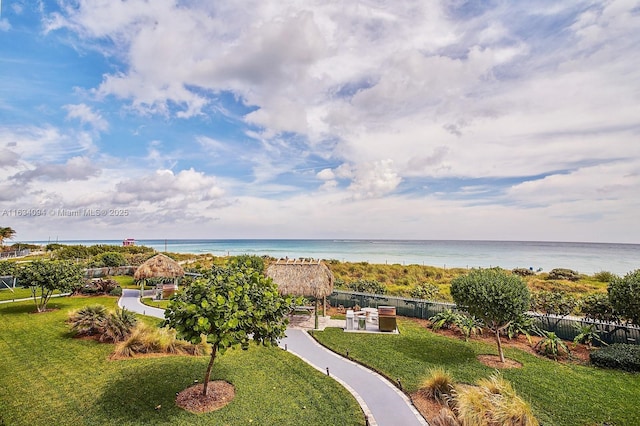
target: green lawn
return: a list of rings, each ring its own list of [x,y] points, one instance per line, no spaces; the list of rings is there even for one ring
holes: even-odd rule
[[[176,393],[202,378],[208,357],[164,357],[117,361],[107,360],[114,346],[70,337],[65,321],[68,310],[97,302],[114,308],[117,298],[96,297],[52,299],[49,306],[58,310],[41,314],[33,314],[33,303],[19,302],[0,305],[0,366],[0,425],[137,425],[141,424],[168,425],[193,425],[206,424],[229,425],[244,424],[273,425],[324,425],[337,424],[364,425],[364,417],[357,403],[344,388],[292,355],[277,348],[252,347],[248,351],[230,350],[217,360],[213,372],[215,378],[230,381],[236,387],[236,397],[229,405],[219,411],[202,415],[191,414],[176,407],[174,402]],[[158,411],[154,409],[158,404],[163,407]]]
[[[13,292],[5,287],[4,289],[0,290],[0,301],[18,299],[31,298],[32,296],[30,288],[16,287]],[[59,294],[60,292],[56,290],[53,294]],[[37,294],[39,296],[39,290]]]
[[[148,306],[154,307],[162,309],[166,309],[169,303],[169,300],[154,300],[151,298],[145,297],[140,299],[142,303]]]
[[[502,370],[504,377],[512,383],[520,395],[532,404],[535,414],[544,425],[593,425],[608,422],[617,426],[637,425],[640,418],[640,374],[633,374],[584,366],[562,364],[537,357],[517,349],[505,349],[505,356],[523,362],[523,368]],[[437,335],[411,321],[399,320],[400,335],[382,335],[345,333],[339,329],[327,329],[323,332],[313,332],[317,340],[341,354],[348,352],[350,357],[375,369],[395,381],[399,379],[408,393],[417,390],[421,382],[427,375],[430,368],[440,366],[450,371],[458,382],[474,383],[478,378],[488,376],[494,371],[475,360],[478,354],[497,354],[497,347],[479,342],[458,340]]]

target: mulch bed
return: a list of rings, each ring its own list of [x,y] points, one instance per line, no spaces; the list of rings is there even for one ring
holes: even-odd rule
[[[219,380],[220,381],[209,381],[207,389],[207,395],[203,397],[202,393],[203,385],[199,384],[194,385],[182,391],[177,395],[176,404],[180,407],[192,413],[204,413],[217,410],[227,405],[235,396],[235,387],[228,382]]]

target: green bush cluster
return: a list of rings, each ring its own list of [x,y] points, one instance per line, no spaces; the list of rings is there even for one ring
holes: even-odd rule
[[[361,279],[347,284],[347,288],[357,292],[365,293],[378,294],[386,294],[387,289],[385,285],[375,280],[367,280]]]
[[[154,249],[146,246],[129,246],[107,245],[104,244],[88,246],[80,245],[61,245],[57,244],[53,249],[54,255],[57,259],[61,259],[72,260],[81,259],[85,260],[109,252],[114,252],[131,255],[140,254],[146,254],[154,252]],[[47,246],[47,250],[49,250],[51,244]]]
[[[513,275],[514,274],[523,277],[535,275],[535,273],[533,270],[525,268],[516,268],[512,270]]]
[[[550,271],[548,275],[548,280],[559,280],[578,281],[580,278],[580,274],[574,270],[563,268],[555,268]]]
[[[606,368],[610,368],[633,372],[640,372],[640,346],[637,345],[617,343],[590,353],[590,360],[593,365]]]
[[[88,264],[89,267],[115,267],[124,266],[128,263],[125,255],[119,252],[113,251],[105,252],[92,257]]]

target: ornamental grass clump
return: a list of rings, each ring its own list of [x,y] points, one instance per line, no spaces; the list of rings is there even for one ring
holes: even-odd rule
[[[114,352],[114,356],[119,357],[132,357],[142,354],[194,355],[197,356],[207,354],[207,347],[205,343],[195,344],[182,340],[176,338],[176,331],[168,328],[161,328],[153,327],[143,323],[139,323],[132,331],[128,338],[117,344]]]
[[[435,400],[443,404],[447,404],[451,396],[454,384],[455,383],[451,374],[443,368],[434,368],[429,371],[429,376],[423,381],[419,391],[420,394],[427,398]]]
[[[486,379],[481,379],[477,381],[478,386],[472,386],[458,387],[455,393],[455,408],[458,415],[458,419],[464,426],[535,426],[539,424],[533,415],[530,405],[517,395],[511,384],[502,377],[498,372]]]

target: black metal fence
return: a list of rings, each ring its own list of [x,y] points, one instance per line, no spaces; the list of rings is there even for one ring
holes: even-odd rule
[[[341,305],[347,309],[356,305],[362,307],[395,306],[397,315],[416,318],[427,319],[447,309],[456,309],[456,304],[382,295],[343,291],[335,291],[327,298],[331,306],[337,307]],[[543,330],[554,332],[561,338],[567,340],[573,340],[579,333],[577,326],[582,325],[595,324],[603,341],[609,344],[614,343],[623,343],[640,344],[640,327],[628,325],[595,321],[572,317],[561,317],[531,313],[538,320],[538,326]]]

